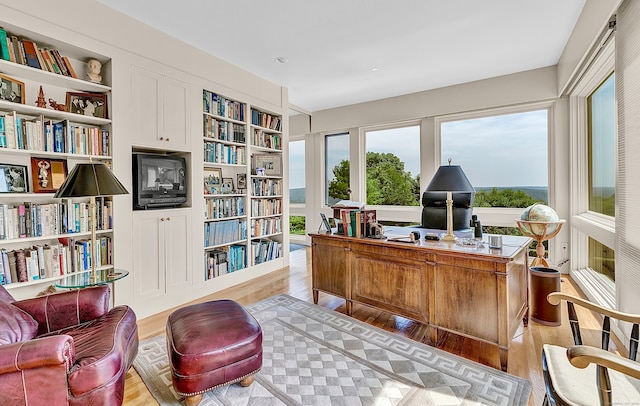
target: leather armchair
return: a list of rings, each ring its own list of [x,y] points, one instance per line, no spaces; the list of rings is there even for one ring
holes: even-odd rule
[[[0,391],[5,404],[18,405],[121,405],[123,401],[125,375],[137,353],[138,347],[138,336],[135,314],[128,306],[119,306],[109,310],[109,286],[101,286],[53,294],[20,301],[16,301],[0,285]]]

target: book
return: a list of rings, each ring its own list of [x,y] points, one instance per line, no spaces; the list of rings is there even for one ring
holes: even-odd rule
[[[15,62],[20,64],[23,65],[25,64],[23,56],[21,49],[20,41],[18,40],[17,36],[12,35],[11,38],[11,42],[14,48]]]
[[[26,258],[25,253],[23,249],[19,249],[14,251],[13,252],[15,259],[16,266],[16,270],[19,282],[26,282],[30,280],[28,271],[27,270]]]
[[[10,57],[10,61],[15,63],[16,62],[15,49],[12,43],[12,39],[8,37],[7,38],[6,40],[8,48]]]
[[[25,64],[32,67],[37,69],[41,69],[39,61],[37,56],[37,52],[36,47],[34,42],[23,38],[22,43],[24,49],[25,59]]]
[[[4,116],[0,116],[0,148],[6,148],[7,146],[7,141],[6,136],[4,123],[5,121]]]
[[[77,75],[69,59],[65,56],[62,57],[62,58],[69,73],[72,78],[77,78]]]
[[[9,61],[10,59],[10,55],[7,43],[7,34],[5,30],[1,27],[0,28],[0,57],[5,60]]]

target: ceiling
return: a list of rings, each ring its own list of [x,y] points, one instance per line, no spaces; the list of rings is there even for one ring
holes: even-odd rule
[[[586,0],[327,0],[181,0],[97,0],[104,4],[274,83],[288,87],[290,103],[309,111],[314,111],[421,91],[553,65],[557,63]],[[286,63],[277,62],[278,57],[286,58]]]

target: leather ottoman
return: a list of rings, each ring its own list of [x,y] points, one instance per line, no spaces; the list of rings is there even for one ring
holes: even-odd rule
[[[200,403],[203,393],[217,387],[237,382],[244,386],[250,385],[262,365],[262,333],[259,323],[239,303],[229,300],[219,300],[183,307],[170,314],[166,324],[168,353],[174,389],[180,395],[185,397],[187,405],[191,406]]]

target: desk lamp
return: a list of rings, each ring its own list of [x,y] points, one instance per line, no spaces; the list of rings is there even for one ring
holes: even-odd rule
[[[469,193],[476,192],[460,166],[456,165],[451,165],[451,157],[448,161],[449,165],[440,166],[425,191],[434,192],[447,192],[447,198],[446,202],[447,210],[447,234],[442,237],[442,241],[455,241],[456,237],[453,233],[453,199],[452,192],[463,193]]]
[[[55,194],[53,198],[90,197],[91,245],[91,263],[92,267],[91,272],[91,278],[93,281],[97,280],[96,263],[97,254],[96,233],[96,202],[95,198],[98,196],[107,196],[124,194],[128,194],[127,190],[118,180],[104,163],[100,162],[96,163],[91,162],[87,163],[80,163],[73,167],[71,172]]]

